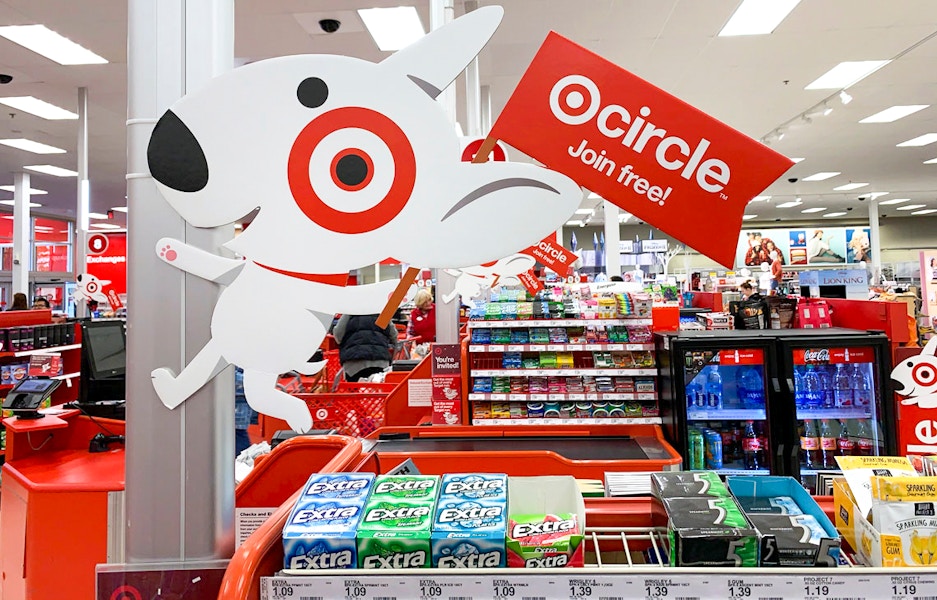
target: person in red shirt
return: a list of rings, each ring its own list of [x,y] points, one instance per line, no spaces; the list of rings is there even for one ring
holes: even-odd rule
[[[432,295],[430,291],[424,288],[419,290],[416,294],[414,300],[415,308],[411,311],[408,332],[409,337],[416,338],[414,343],[419,344],[435,341],[436,331],[436,326],[435,307]]]
[[[779,250],[772,250],[770,257],[772,261],[771,264],[771,273],[772,277],[771,284],[771,294],[777,294],[783,279],[783,269]]]

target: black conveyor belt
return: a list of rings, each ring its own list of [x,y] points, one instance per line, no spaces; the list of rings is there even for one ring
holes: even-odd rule
[[[423,438],[396,440],[380,440],[374,448],[377,452],[397,452],[415,455],[422,452],[534,451],[551,451],[570,460],[641,460],[649,459],[639,444],[631,437],[517,437]]]

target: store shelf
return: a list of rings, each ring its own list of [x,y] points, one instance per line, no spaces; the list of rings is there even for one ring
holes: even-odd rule
[[[56,352],[60,352],[77,349],[81,349],[81,344],[73,344],[69,345],[53,347],[48,347],[23,351],[11,352],[0,352],[0,358],[19,357],[28,356],[38,354],[47,354]]]
[[[555,352],[566,351],[570,352],[585,351],[605,351],[609,352],[620,351],[654,351],[654,345],[649,343],[645,344],[632,343],[570,344],[469,344],[468,349],[471,353],[494,352],[539,352],[548,351]]]
[[[657,369],[650,368],[642,369],[624,369],[603,368],[599,369],[474,369],[470,372],[472,377],[514,376],[518,377],[531,376],[568,376],[572,377],[579,376],[653,376],[658,374]]]
[[[604,417],[600,418],[504,418],[472,419],[472,425],[493,425],[497,426],[532,425],[632,425],[643,424],[658,425],[662,423],[660,417]]]
[[[60,380],[67,380],[75,378],[80,376],[80,372],[74,372],[57,376],[51,377],[51,379]]]
[[[574,319],[514,320],[495,320],[487,321],[476,320],[467,322],[469,328],[519,328],[542,327],[577,327],[603,325],[613,325],[652,326],[653,322],[652,318],[635,318],[588,319]]]
[[[770,471],[767,469],[756,469],[752,470],[744,469],[725,468],[723,469],[718,469],[718,474],[724,476],[730,476],[765,475],[769,475]]]
[[[715,409],[711,410],[691,410],[687,412],[687,421],[708,421],[731,420],[745,420],[760,421],[766,419],[766,411],[763,409]]]
[[[866,408],[820,408],[816,409],[797,409],[797,420],[810,419],[867,419],[872,417],[871,410]]]
[[[637,401],[646,400],[657,401],[657,394],[653,392],[631,393],[609,393],[569,393],[559,394],[553,393],[547,394],[487,393],[470,393],[467,398],[471,401],[522,401],[527,402],[562,401]]]

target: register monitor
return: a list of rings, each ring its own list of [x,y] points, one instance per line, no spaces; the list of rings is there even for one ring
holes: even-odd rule
[[[81,372],[79,398],[79,404],[93,404],[105,402],[121,401],[125,400],[126,346],[125,321],[117,319],[112,320],[83,321],[81,325],[82,332]]]

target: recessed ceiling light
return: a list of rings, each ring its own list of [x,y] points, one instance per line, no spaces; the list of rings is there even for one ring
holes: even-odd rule
[[[859,121],[859,123],[890,123],[914,113],[929,107],[929,105],[896,105],[865,118]]]
[[[631,213],[625,212],[621,212],[619,215],[619,223],[622,224],[626,223],[630,220],[633,215]]]
[[[0,104],[49,120],[61,120],[78,119],[77,114],[31,96],[19,96],[17,97],[6,97],[0,98]]]
[[[584,224],[582,220],[570,220],[566,222],[567,227],[568,226],[581,226]]]
[[[126,206],[116,206],[111,208],[111,210],[118,212],[127,213],[128,211],[128,207]]]
[[[380,8],[358,9],[358,13],[375,42],[381,51],[395,51],[407,46],[424,36],[425,32],[415,6],[400,6],[391,8]]]
[[[819,172],[814,174],[807,177],[803,178],[803,181],[821,181],[837,176],[841,174],[841,172]]]
[[[745,214],[747,215],[743,215],[743,220],[751,220],[757,218],[758,215],[752,214]]]
[[[909,205],[904,205],[896,208],[896,210],[903,211],[909,211],[926,207],[926,204],[907,204]]]
[[[814,208],[810,208],[802,210],[801,212],[807,214],[821,212],[827,210],[829,210],[825,207],[812,207]]]
[[[768,34],[772,33],[775,29],[797,5],[800,0],[743,0],[719,34],[720,37]]]
[[[0,36],[5,38],[62,65],[106,64],[108,61],[102,57],[42,25],[8,26],[0,27]]]
[[[768,201],[773,197],[771,196],[755,196],[750,202],[755,202]]]
[[[0,200],[0,204],[13,206],[15,202],[15,200]],[[29,207],[40,207],[43,205],[39,203],[29,202]]]
[[[91,223],[89,227],[96,227],[102,229],[122,229],[121,226],[109,223]]]
[[[51,165],[28,165],[23,167],[25,169],[59,177],[74,177],[78,175],[78,172]]]
[[[872,60],[870,61],[848,61],[840,63],[806,86],[805,90],[824,89],[840,89],[847,88],[861,80],[889,63],[889,60]]]
[[[44,195],[48,193],[47,191],[39,189],[29,188],[30,195]],[[15,189],[13,185],[0,185],[0,190],[8,191],[15,193]]]
[[[928,133],[895,145],[898,147],[917,147],[931,144],[932,143],[937,142],[937,133]]]
[[[792,208],[798,206],[802,204],[802,202],[798,199],[799,200],[791,201],[787,202],[776,205],[777,208]]]
[[[834,191],[848,191],[860,188],[869,185],[869,183],[849,183],[833,188]]]
[[[924,209],[926,210],[922,210],[916,211],[911,213],[911,215],[922,215],[931,214],[937,212],[937,209]]]
[[[793,161],[795,164],[803,161],[805,158],[800,157],[794,158],[796,157],[789,157],[789,160]]]
[[[825,218],[829,218],[843,216],[847,214],[846,212],[833,212],[822,215]]]
[[[889,192],[872,192],[870,195],[873,200],[885,195],[889,195]]]
[[[926,161],[925,160],[923,164],[937,164],[937,158],[934,158]]]
[[[881,205],[893,205],[902,203],[910,201],[910,198],[895,198],[897,199],[892,199],[878,203]]]
[[[0,144],[37,154],[60,154],[67,152],[63,149],[22,138],[16,138],[14,139],[0,139]]]
[[[106,214],[93,212],[89,212],[88,214],[89,218],[100,219],[108,219],[108,215]]]
[[[591,215],[594,213],[594,209],[584,208],[580,209],[576,209],[575,214],[586,215]]]

